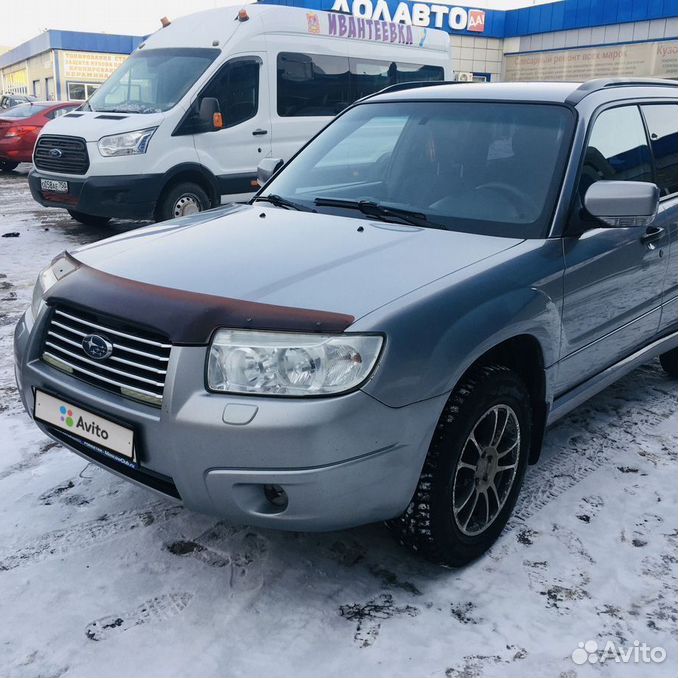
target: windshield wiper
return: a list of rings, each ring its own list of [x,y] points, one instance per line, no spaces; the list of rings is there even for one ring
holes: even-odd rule
[[[316,212],[317,210],[299,203],[295,202],[276,194],[269,194],[265,196],[258,196],[254,198],[254,202],[259,201],[263,201],[268,202],[274,206],[289,209],[293,209],[299,211]]]
[[[367,200],[361,200],[359,201],[318,197],[314,202],[317,206],[334,207],[359,210],[365,215],[387,221],[394,218],[399,219],[403,222],[420,227],[444,230],[448,230],[445,226],[429,221],[425,214],[411,210],[391,207]]]

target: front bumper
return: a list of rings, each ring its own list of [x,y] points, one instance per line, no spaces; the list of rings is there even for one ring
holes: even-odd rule
[[[135,219],[151,218],[162,187],[162,175],[137,175],[77,177],[49,174],[35,169],[30,172],[28,177],[29,185],[33,198],[43,206],[64,208],[95,216]],[[68,181],[68,193],[42,192],[40,179]]]
[[[162,407],[158,410],[97,388],[52,368],[39,359],[44,311],[33,329],[29,312],[18,324],[15,333],[15,356],[19,388],[25,408],[32,414],[35,388],[42,389],[104,416],[134,426],[138,438],[139,474],[130,479],[172,495],[171,487],[188,508],[240,523],[287,530],[335,530],[398,516],[406,507],[414,491],[430,441],[445,400],[444,396],[398,409],[390,408],[361,391],[334,398],[312,399],[287,399],[231,396],[207,393],[203,383],[206,347],[174,346],[171,354]],[[88,459],[130,478],[124,467],[73,444],[36,422],[47,433]],[[288,505],[283,509],[268,500],[264,490],[265,485],[280,485],[287,493]],[[236,404],[236,416],[229,414]]]

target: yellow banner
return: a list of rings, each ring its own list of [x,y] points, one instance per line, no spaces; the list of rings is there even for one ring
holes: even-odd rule
[[[106,80],[117,67],[125,61],[127,55],[102,53],[78,52],[67,52],[62,53],[63,78],[67,81],[102,82]]]

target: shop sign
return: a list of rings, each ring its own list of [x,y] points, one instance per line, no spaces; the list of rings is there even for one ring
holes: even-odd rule
[[[417,2],[399,2],[392,11],[386,0],[334,0],[332,11],[347,14],[362,19],[456,31],[467,31],[481,33],[485,31],[485,11],[476,9],[471,9],[443,4],[437,4]]]
[[[672,40],[591,48],[583,48],[514,55],[506,55],[504,81],[583,81],[598,77],[635,77],[652,76],[670,78],[678,78],[678,41]]]

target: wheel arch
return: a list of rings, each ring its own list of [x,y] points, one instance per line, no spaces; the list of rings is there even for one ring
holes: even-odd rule
[[[458,383],[462,382],[476,367],[495,364],[507,367],[517,373],[525,384],[530,394],[534,414],[529,462],[534,465],[540,456],[549,408],[547,393],[547,382],[543,346],[534,334],[522,333],[505,339],[489,348],[472,362],[466,369],[461,376]]]
[[[167,190],[171,187],[183,181],[191,181],[201,186],[206,192],[212,204],[212,208],[218,206],[220,198],[217,179],[211,171],[204,166],[198,163],[181,163],[168,170],[163,176],[161,183],[161,188],[158,194],[158,202]]]

